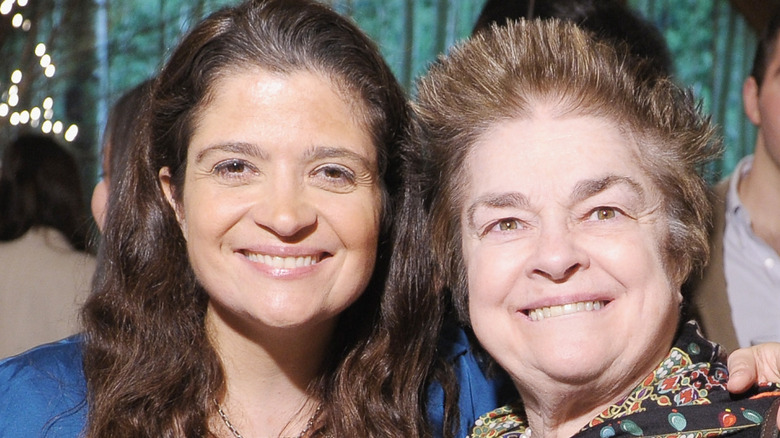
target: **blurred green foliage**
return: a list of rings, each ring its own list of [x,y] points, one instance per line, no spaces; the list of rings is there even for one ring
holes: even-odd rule
[[[38,106],[45,96],[54,96],[55,112],[66,124],[76,123],[80,128],[79,139],[74,146],[88,170],[85,175],[96,175],[101,114],[124,91],[154,74],[182,35],[204,16],[225,5],[235,4],[237,0],[33,0],[25,7],[0,18],[0,88],[0,102],[7,102],[10,73],[17,69],[24,71],[25,81],[19,86],[20,108]],[[692,88],[714,120],[721,124],[726,147],[722,161],[711,167],[712,179],[731,170],[739,158],[752,151],[755,131],[742,114],[741,85],[752,61],[756,36],[726,0],[628,0],[628,4],[659,27],[665,36],[675,62],[677,82]],[[336,10],[354,19],[376,42],[401,82],[413,94],[414,82],[443,51],[468,36],[485,0],[329,0]],[[45,42],[58,69],[55,78],[44,78],[32,52],[38,42]],[[0,116],[0,145],[27,127],[10,125],[9,118]],[[31,21],[31,30],[25,31],[11,26],[12,15],[19,12]],[[102,41],[96,29],[101,22],[106,28],[106,37]],[[98,53],[107,53],[107,64],[100,65]],[[98,13],[101,2],[105,4],[105,16]],[[94,85],[101,80],[108,86],[101,88]]]

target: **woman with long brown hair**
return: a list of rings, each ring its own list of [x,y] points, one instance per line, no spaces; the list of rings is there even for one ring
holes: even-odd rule
[[[255,0],[217,12],[195,27],[174,51],[154,83],[144,135],[131,152],[127,168],[112,183],[99,271],[84,313],[85,335],[34,351],[5,366],[40,368],[38,388],[19,409],[21,418],[6,429],[36,435],[46,431],[58,436],[163,436],[411,437],[424,434],[423,385],[432,356],[437,322],[425,307],[437,305],[437,297],[396,295],[392,278],[406,278],[400,270],[388,276],[395,207],[400,194],[403,149],[410,148],[410,111],[403,92],[372,42],[352,24],[325,6],[305,0]],[[40,414],[28,412],[46,406]]]

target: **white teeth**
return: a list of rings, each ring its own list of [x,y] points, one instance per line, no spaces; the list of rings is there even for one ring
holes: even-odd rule
[[[290,269],[298,267],[303,267],[313,265],[318,262],[318,257],[314,256],[290,257],[273,256],[253,253],[245,253],[246,256],[250,261],[264,264],[274,268],[283,269]]]
[[[585,302],[569,303],[562,305],[551,306],[534,309],[526,311],[526,313],[532,321],[540,321],[544,319],[569,314],[586,311],[592,311],[601,309],[606,303],[599,301],[583,301]]]

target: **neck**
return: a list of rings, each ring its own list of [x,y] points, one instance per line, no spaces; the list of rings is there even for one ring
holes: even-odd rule
[[[777,219],[780,215],[780,167],[771,159],[761,136],[756,146],[752,168],[741,178],[738,188],[740,200],[750,214],[751,224],[754,233],[773,248],[776,252],[780,254],[780,223]]]
[[[521,394],[530,429],[534,438],[549,437],[569,437],[575,435],[591,420],[612,404],[618,401],[620,396],[605,402],[601,400],[593,400],[595,392],[591,389],[582,390],[564,386],[560,387],[566,390],[554,394],[537,392],[531,394],[521,390]]]
[[[260,327],[244,327],[241,322],[230,321],[219,317],[220,310],[210,304],[206,319],[210,338],[222,362],[226,382],[224,394],[216,395],[217,400],[232,423],[244,437],[265,436],[297,436],[317,409],[320,402],[311,398],[310,385],[319,377],[335,322],[328,322],[308,327],[280,328]],[[211,421],[214,430],[220,431],[220,436],[233,437],[221,418],[215,414]]]
[[[618,379],[609,376],[589,377],[579,382],[551,381],[545,374],[538,371],[527,372],[522,381],[514,379],[517,388],[521,396],[533,438],[568,437],[575,435],[592,420],[613,405],[619,402],[630,393],[650,374],[666,355],[659,353],[663,350],[668,353],[669,347],[664,350],[659,348],[657,352],[647,352],[655,358],[648,360],[645,365],[635,363],[633,368],[626,369]]]

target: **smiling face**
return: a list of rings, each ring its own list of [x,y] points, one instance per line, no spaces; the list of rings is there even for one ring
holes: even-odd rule
[[[614,125],[601,118],[581,116],[554,117],[542,109],[529,119],[517,119],[497,124],[480,138],[466,160],[466,179],[461,216],[463,254],[467,270],[471,324],[482,346],[511,374],[520,391],[559,390],[561,382],[605,389],[607,397],[619,396],[652,370],[669,350],[677,325],[681,296],[664,269],[660,250],[667,226],[659,196],[639,164],[637,145]]]
[[[375,148],[365,128],[355,120],[357,109],[324,77],[304,71],[278,76],[259,69],[226,75],[218,81],[206,106],[201,111],[188,150],[183,192],[174,197],[167,168],[161,172],[161,182],[180,222],[194,274],[210,296],[209,318],[218,326],[230,319],[255,327],[292,327],[331,322],[362,293],[372,274],[376,254],[380,217],[380,195]]]

